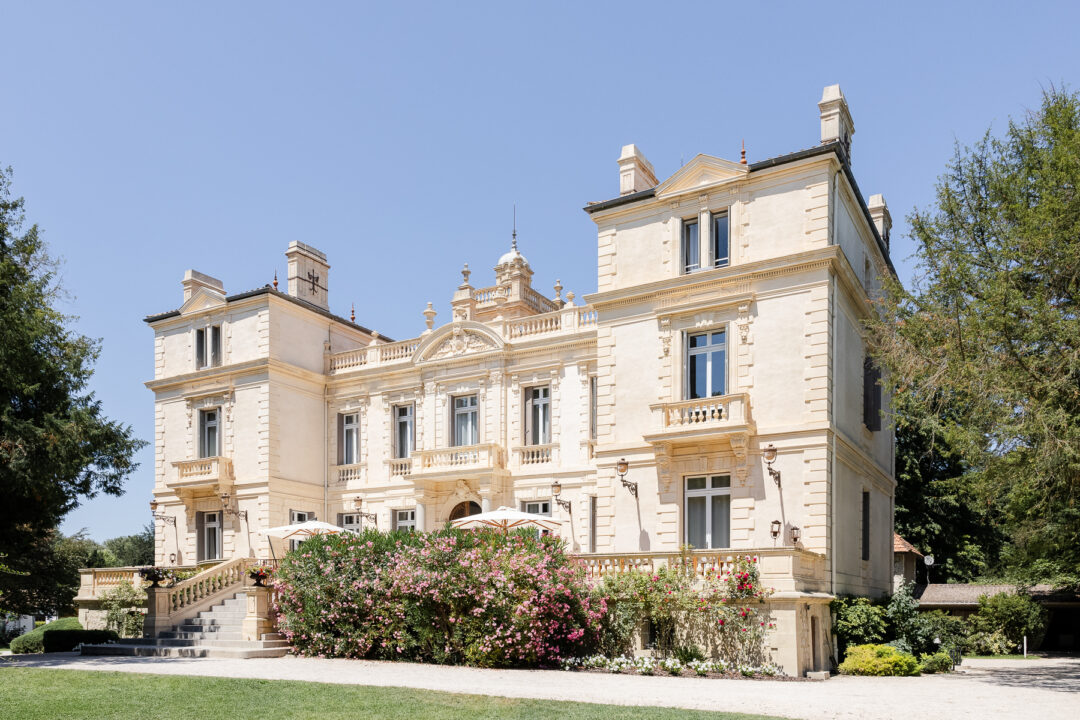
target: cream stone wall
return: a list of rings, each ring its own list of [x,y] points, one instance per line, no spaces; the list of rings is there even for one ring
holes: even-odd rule
[[[720,552],[782,550],[817,565],[785,580],[771,607],[778,618],[775,652],[794,672],[827,666],[830,649],[827,603],[833,593],[881,594],[890,591],[894,439],[886,419],[877,433],[863,425],[864,321],[890,265],[877,238],[888,231],[884,199],[875,195],[876,231],[850,181],[846,146],[823,134],[830,127],[850,138],[850,120],[840,88],[828,88],[822,109],[847,120],[823,122],[822,147],[752,165],[699,155],[658,185],[636,147],[622,158],[634,193],[585,208],[597,225],[598,289],[581,300],[543,296],[531,287],[532,270],[514,242],[483,286],[473,287],[467,268],[452,293],[452,317],[436,327],[433,310],[417,336],[393,342],[328,311],[328,288],[321,285],[316,305],[270,287],[228,297],[221,282],[193,271],[184,276],[184,303],[177,311],[147,318],[155,333],[155,477],[157,562],[182,565],[196,562],[195,513],[223,511],[223,555],[267,556],[288,550],[257,531],[290,522],[290,511],[303,511],[333,523],[361,508],[364,526],[393,527],[396,510],[414,510],[421,529],[440,528],[459,504],[473,502],[485,510],[547,500],[571,551],[616,559],[675,552],[687,542],[685,478],[723,474],[731,477],[730,546]],[[724,331],[726,340],[725,395],[705,400],[687,400],[687,339],[690,333]],[[680,233],[683,220],[698,218],[703,258],[709,246],[709,213],[728,212],[730,264],[684,274]],[[540,384],[550,388],[550,444],[530,447],[525,436],[526,392]],[[465,448],[451,447],[453,397],[478,395],[479,444]],[[198,410],[221,408],[221,458],[198,458]],[[222,326],[222,361],[219,367],[195,368],[195,328]],[[414,450],[409,458],[394,458],[393,408],[403,403],[414,407]],[[342,412],[359,414],[359,462],[338,465],[338,417]],[[870,560],[861,560],[862,492],[870,492]],[[617,478],[616,463],[625,457],[636,496]],[[777,483],[762,457],[767,446],[776,449]],[[552,482],[559,481],[568,509],[552,502]],[[589,394],[595,378],[595,440]]]

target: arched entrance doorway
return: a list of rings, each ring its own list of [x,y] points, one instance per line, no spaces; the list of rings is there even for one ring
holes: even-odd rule
[[[481,507],[477,502],[467,501],[457,504],[452,510],[449,516],[449,521],[455,521],[481,512]]]

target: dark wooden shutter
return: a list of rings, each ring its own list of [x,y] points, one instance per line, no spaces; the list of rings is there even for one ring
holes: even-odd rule
[[[525,390],[524,416],[524,432],[523,445],[530,445],[534,444],[533,431],[533,404],[534,388],[529,388]]]
[[[221,362],[221,330],[220,326],[211,326],[211,360],[210,364],[213,366],[219,366]]]
[[[206,559],[205,556],[206,552],[205,543],[205,514],[202,512],[196,512],[195,516],[196,522],[196,561],[200,562]]]
[[[344,414],[339,413],[337,416],[337,464],[344,464],[344,457],[345,453],[344,442],[345,437],[344,430]]]
[[[870,557],[870,494],[868,491],[862,491],[862,527],[861,550],[861,556],[863,561],[868,561]]]
[[[196,331],[196,364],[198,368],[202,368],[205,364],[205,332],[202,328]]]
[[[880,372],[871,358],[867,357],[864,361],[863,394],[863,421],[869,431],[878,431],[882,428],[880,415],[881,407],[881,388],[879,384]]]

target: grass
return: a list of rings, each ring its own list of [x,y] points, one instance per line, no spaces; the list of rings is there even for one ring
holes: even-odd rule
[[[516,720],[547,720],[554,717],[576,720],[632,719],[687,720],[765,720],[771,716],[750,715],[665,708],[616,706],[569,702],[503,698],[408,689],[338,685],[292,681],[236,679],[4,667],[0,661],[0,706],[3,717],[24,720],[70,720],[88,718],[99,720],[142,720],[148,718],[227,717],[231,720],[299,719],[310,720],[343,720],[347,718],[375,718],[389,720],[439,720],[449,718]]]
[[[996,660],[1000,659],[1011,660],[1031,660],[1042,659],[1042,656],[1029,652],[1026,657],[1022,654],[985,655],[963,655],[962,659],[987,659]]]

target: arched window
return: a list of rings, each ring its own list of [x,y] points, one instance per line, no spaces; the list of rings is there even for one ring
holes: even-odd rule
[[[473,515],[481,513],[481,509],[480,504],[470,501],[460,503],[454,507],[450,514],[449,519],[451,522],[457,520]]]

